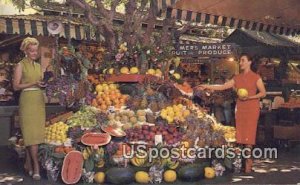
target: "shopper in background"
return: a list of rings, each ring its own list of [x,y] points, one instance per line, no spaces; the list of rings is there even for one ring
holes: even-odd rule
[[[224,90],[232,88],[240,89],[241,88],[245,88],[248,92],[248,96],[243,98],[239,97],[236,104],[236,112],[235,116],[236,120],[236,139],[238,144],[243,144],[247,147],[251,149],[255,145],[257,125],[260,112],[259,99],[265,97],[266,93],[264,84],[260,76],[252,71],[251,66],[253,66],[254,62],[251,57],[247,54],[242,54],[239,62],[241,73],[237,75],[231,80],[221,85],[201,85],[196,89],[205,90]],[[252,166],[252,161],[251,157],[246,159],[245,172],[251,172]],[[249,151],[248,155],[251,155]]]
[[[232,89],[228,89],[221,92],[218,92],[214,93],[214,104],[213,102],[214,110],[214,114],[218,122],[220,122],[226,125],[230,125],[233,126],[232,115],[232,107],[234,95]],[[231,79],[227,79],[224,77],[220,77],[222,78],[218,78],[215,82],[215,84],[223,84]]]
[[[19,103],[19,107],[20,123],[22,134],[26,148],[26,157],[25,161],[24,168],[33,178],[35,180],[40,180],[40,171],[38,157],[38,145],[44,142],[45,116],[45,106],[43,92],[41,88],[46,87],[42,81],[43,77],[42,69],[40,64],[36,62],[39,56],[39,43],[37,39],[28,37],[23,40],[20,48],[25,54],[25,56],[17,65],[15,69],[14,76],[13,84],[14,90],[19,91],[20,89],[21,93]]]

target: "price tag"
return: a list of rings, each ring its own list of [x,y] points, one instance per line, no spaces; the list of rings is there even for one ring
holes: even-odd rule
[[[162,135],[155,135],[155,145],[162,144],[163,144],[163,140]]]

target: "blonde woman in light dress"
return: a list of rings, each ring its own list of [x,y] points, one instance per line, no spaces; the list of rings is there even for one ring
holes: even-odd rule
[[[28,37],[23,40],[20,49],[25,53],[25,57],[17,64],[14,74],[13,86],[15,91],[21,91],[19,106],[20,124],[25,146],[26,146],[26,157],[25,161],[24,168],[29,175],[35,180],[40,180],[40,168],[38,158],[38,145],[44,142],[45,116],[45,104],[44,100],[43,91],[41,88],[45,87],[44,83],[42,82],[43,76],[41,65],[35,61],[39,58],[39,43],[37,39]]]

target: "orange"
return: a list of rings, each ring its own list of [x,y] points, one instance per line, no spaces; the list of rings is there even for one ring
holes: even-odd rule
[[[112,102],[111,101],[107,101],[105,102],[107,106],[111,106],[112,104]]]
[[[104,104],[103,103],[100,107],[101,110],[107,110],[107,106]]]

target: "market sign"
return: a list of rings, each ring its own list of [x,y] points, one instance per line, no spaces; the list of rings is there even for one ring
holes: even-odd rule
[[[207,43],[203,44],[180,44],[176,46],[177,49],[173,51],[172,50],[172,54],[177,56],[196,57],[224,57],[232,55],[235,55],[236,51],[237,48],[235,44],[231,43]]]

